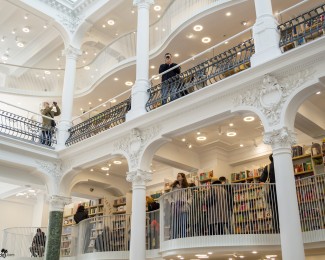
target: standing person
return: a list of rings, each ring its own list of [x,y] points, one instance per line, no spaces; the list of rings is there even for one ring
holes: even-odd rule
[[[83,247],[84,245],[84,251],[82,252],[86,253],[88,252],[88,248],[90,243],[91,227],[91,226],[88,220],[87,222],[82,223],[82,227],[81,230],[84,230],[85,237],[84,238],[84,242]],[[77,211],[74,216],[74,220],[78,225],[82,220],[89,219],[88,212],[83,205],[79,205],[77,209]]]
[[[228,207],[227,198],[227,194],[224,188],[221,187],[221,181],[217,180],[212,182],[211,191],[209,192],[208,199],[208,215],[209,231],[209,235],[224,235],[225,233],[225,224],[228,223],[229,212]]]
[[[273,158],[273,154],[269,155],[269,159],[271,162],[269,165],[265,166],[265,167],[261,176],[259,180],[262,184],[266,183],[270,183],[269,186],[268,192],[266,195],[266,199],[272,212],[272,223],[273,229],[275,233],[280,233],[279,226],[278,206],[276,188],[275,182],[276,182],[275,178],[274,165]]]
[[[45,249],[46,237],[44,232],[39,228],[37,228],[37,231],[34,237],[33,236],[32,245],[30,248],[30,252],[31,252],[33,257],[43,257]]]
[[[51,146],[52,135],[54,130],[54,128],[56,125],[54,120],[54,116],[58,116],[61,114],[61,110],[57,104],[57,102],[53,102],[53,106],[50,106],[48,102],[43,102],[43,109],[41,109],[41,114],[48,117],[52,117],[53,118],[52,120],[48,118],[42,117],[42,129],[41,144],[45,144],[46,145]],[[55,107],[56,108],[56,112],[51,110]]]
[[[172,238],[179,238],[186,237],[187,229],[187,216],[189,208],[189,202],[190,198],[188,191],[181,191],[189,187],[186,177],[184,173],[178,173],[176,181],[172,185],[173,196],[172,215]]]
[[[169,79],[179,74],[180,74],[180,67],[178,67],[162,75],[161,94],[162,101],[162,105],[167,104],[168,94],[173,91],[172,88],[176,85],[171,83]],[[172,62],[172,56],[170,53],[166,53],[165,56],[165,63],[160,65],[159,70],[159,74],[160,74],[172,68],[173,67],[177,66],[177,64]],[[175,97],[171,95],[171,100],[175,99]]]
[[[226,226],[227,228],[229,233],[231,234],[232,232],[232,227],[231,223],[233,211],[234,202],[233,204],[233,190],[231,184],[227,184],[227,180],[226,177],[222,176],[219,179],[219,180],[223,186],[226,192],[227,198],[228,214],[229,212],[228,221],[226,222]]]

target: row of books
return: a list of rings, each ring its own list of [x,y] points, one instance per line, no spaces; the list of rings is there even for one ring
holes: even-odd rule
[[[115,199],[114,201],[114,205],[125,204],[126,202],[126,197],[122,197],[122,198]]]
[[[235,205],[234,208],[234,212],[237,213],[244,212],[242,211],[252,210],[252,211],[266,208],[266,204],[265,204],[264,200],[260,199],[258,200],[252,201],[239,204]]]
[[[260,168],[250,170],[246,170],[235,173],[231,173],[231,181],[244,180],[242,179],[251,178],[255,178],[259,177],[263,173],[264,167],[260,167]]]

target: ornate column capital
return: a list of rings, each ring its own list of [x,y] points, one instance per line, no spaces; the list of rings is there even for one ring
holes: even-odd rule
[[[51,195],[49,199],[50,207],[50,211],[62,211],[64,210],[64,206],[71,203],[71,199],[70,197],[66,197],[57,195]]]
[[[64,55],[68,58],[72,59],[77,60],[82,53],[82,51],[81,50],[74,47],[70,45],[66,48],[66,49],[62,51],[62,55]]]
[[[297,140],[296,139],[296,133],[286,127],[282,127],[284,128],[273,130],[274,131],[264,133],[264,143],[272,146],[272,149],[287,147],[287,148],[291,148],[292,145],[296,144]]]
[[[133,5],[136,5],[140,7],[149,7],[149,6],[154,4],[154,0],[133,0]]]
[[[152,180],[152,173],[150,172],[145,171],[138,169],[137,170],[129,172],[127,172],[127,178],[126,176],[127,181],[132,182],[133,185],[143,185],[143,186],[148,182]]]

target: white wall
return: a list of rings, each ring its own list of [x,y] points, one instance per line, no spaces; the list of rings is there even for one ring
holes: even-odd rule
[[[7,228],[14,227],[30,227],[32,226],[33,218],[33,213],[34,207],[32,204],[22,203],[12,202],[8,201],[0,200],[0,206],[1,210],[0,219],[0,228],[1,232],[0,239],[0,245],[2,245],[3,234],[3,230]]]

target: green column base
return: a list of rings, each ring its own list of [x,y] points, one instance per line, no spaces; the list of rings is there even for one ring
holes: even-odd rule
[[[48,260],[59,260],[60,258],[61,235],[62,233],[63,211],[51,211],[49,215],[49,222],[47,239],[45,255],[45,259]]]

